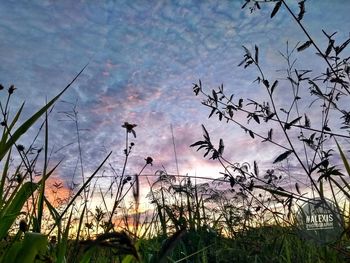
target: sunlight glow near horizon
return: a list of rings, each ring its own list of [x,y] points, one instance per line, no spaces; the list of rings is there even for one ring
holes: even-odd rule
[[[205,124],[215,136],[216,143],[220,137],[225,139],[225,153],[236,162],[259,160],[262,166],[277,153],[273,150],[251,142],[248,135],[230,125],[219,124],[217,120],[207,120],[208,111],[192,93],[191,85],[200,79],[208,89],[224,84],[225,88],[239,97],[259,97],[261,91],[251,84],[254,79],[252,71],[236,67],[243,57],[242,44],[250,48],[257,44],[260,48],[262,64],[273,77],[281,64],[278,51],[285,49],[286,39],[294,44],[305,39],[301,32],[283,12],[271,20],[268,15],[271,10],[267,6],[252,15],[248,10],[241,10],[241,1],[152,2],[144,1],[102,1],[98,3],[62,1],[1,2],[0,14],[2,18],[0,30],[2,37],[0,41],[1,58],[0,69],[0,82],[7,86],[13,83],[17,87],[14,104],[18,105],[26,99],[25,115],[29,115],[49,98],[59,92],[88,61],[90,65],[62,99],[77,105],[83,153],[83,163],[87,177],[109,150],[114,150],[111,160],[119,172],[123,163],[124,129],[120,126],[126,121],[137,124],[134,152],[127,168],[128,175],[137,173],[148,155],[154,158],[154,166],[146,169],[151,174],[164,167],[171,173],[176,170],[172,140],[169,126],[173,124],[180,172],[191,176],[218,177],[222,168],[212,161],[204,160],[202,152],[188,146],[202,138],[201,123]],[[60,167],[59,178],[67,182],[80,173],[74,171],[77,160],[77,147],[74,123],[60,121],[63,117],[62,111],[70,111],[72,106],[60,101],[50,119],[50,147],[55,150],[65,145],[72,144],[52,156],[52,164],[64,157],[65,163]],[[328,31],[338,31],[337,38],[347,38],[350,19],[347,13],[349,5],[343,1],[320,1],[313,3],[309,1],[304,23],[323,47],[327,44],[321,32],[322,26]],[[306,64],[318,69],[320,62],[307,60]],[[22,138],[21,144],[29,145],[31,136]]]

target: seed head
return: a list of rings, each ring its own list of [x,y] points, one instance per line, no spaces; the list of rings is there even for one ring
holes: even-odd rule
[[[153,165],[153,159],[150,157],[147,157],[145,160],[147,165],[148,164]]]
[[[18,152],[19,151],[21,152],[24,151],[25,147],[22,145],[21,144],[17,145]]]
[[[16,88],[15,89],[14,85],[11,85],[8,90],[8,92],[10,95],[13,94],[13,93]]]
[[[25,220],[22,219],[19,223],[19,227],[20,231],[25,232],[28,230],[28,226]]]

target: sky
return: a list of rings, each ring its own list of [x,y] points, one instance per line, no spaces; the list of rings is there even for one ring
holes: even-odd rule
[[[253,81],[256,77],[256,71],[237,66],[244,56],[242,44],[251,49],[259,45],[260,61],[266,72],[275,77],[279,76],[276,70],[286,67],[278,52],[286,49],[286,40],[293,46],[307,39],[284,8],[271,20],[270,15],[273,5],[262,5],[262,9],[251,14],[249,9],[240,9],[244,1],[233,0],[183,1],[81,1],[0,1],[0,82],[6,87],[14,83],[16,89],[12,104],[13,110],[25,100],[25,107],[22,120],[32,114],[66,86],[88,62],[87,68],[56,105],[50,116],[50,148],[52,152],[51,165],[64,158],[55,176],[69,182],[77,172],[74,168],[78,159],[78,148],[74,122],[68,120],[67,113],[71,113],[74,106],[78,113],[79,133],[85,172],[89,175],[110,151],[114,151],[109,161],[120,174],[124,162],[125,130],[121,126],[126,122],[137,124],[136,130],[137,138],[131,138],[135,144],[127,169],[128,174],[139,173],[148,155],[154,159],[153,165],[146,168],[145,173],[154,174],[156,170],[164,168],[170,173],[177,173],[171,127],[172,126],[180,174],[217,177],[222,169],[218,163],[202,158],[203,153],[188,146],[202,138],[201,124],[205,125],[216,143],[223,137],[225,142],[225,153],[232,162],[257,161],[262,165],[276,158],[276,150],[254,142],[240,129],[232,124],[221,123],[214,119],[208,119],[209,110],[201,104],[201,99],[193,95],[192,87],[200,78],[204,86],[209,90],[223,84],[228,93],[233,93],[239,98],[261,98],[263,92]],[[349,35],[349,18],[350,2],[338,0],[330,1],[306,1],[306,12],[303,23],[323,49],[327,47],[327,42],[321,31],[332,32],[337,31],[337,40],[344,41]],[[319,70],[324,68],[322,60],[311,60],[307,57],[316,52],[307,50],[298,54],[303,66]],[[23,145],[28,146],[38,126],[20,140]],[[278,99],[283,105],[285,91],[281,90]],[[287,1],[297,13],[297,1]],[[42,143],[42,136],[36,144]]]

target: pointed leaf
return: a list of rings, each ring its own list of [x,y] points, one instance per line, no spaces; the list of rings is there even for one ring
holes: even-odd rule
[[[298,3],[299,7],[299,11],[297,19],[299,21],[301,21],[305,13],[305,0],[303,0]]]
[[[202,123],[203,135],[206,140],[206,141],[210,141],[210,137],[209,134],[206,129],[204,125]]]
[[[279,10],[281,6],[282,2],[283,1],[278,1],[275,6],[272,12],[270,17],[273,18]]]
[[[274,82],[271,88],[271,95],[272,95],[274,91],[278,84],[278,80],[274,81]]]
[[[257,162],[254,160],[254,174],[257,176],[255,177],[259,177],[259,170]]]
[[[167,256],[175,247],[185,234],[186,233],[186,229],[181,229],[176,232],[165,241],[160,250],[157,254],[151,258],[151,262],[154,263],[158,263],[167,262]]]
[[[337,51],[337,55],[341,53],[343,49],[347,48],[346,47],[350,42],[350,38],[348,39],[339,47]]]
[[[293,151],[289,150],[287,151],[286,151],[277,157],[273,162],[274,164],[282,161],[286,159]]]
[[[301,195],[300,188],[299,189],[299,185],[296,181],[295,186],[295,187],[299,195]]]
[[[258,116],[254,114],[253,117],[254,120],[259,124],[260,124],[260,121]]]
[[[308,41],[307,41],[296,49],[298,50],[296,51],[300,52],[304,50],[309,47],[312,43],[310,40]]]
[[[301,116],[288,123],[285,123],[284,128],[285,130],[289,129],[295,124],[303,117]]]
[[[222,139],[220,139],[219,143],[218,152],[220,156],[223,154],[224,150],[224,144]]]
[[[350,165],[345,155],[337,141],[336,142],[338,149],[339,152],[343,163],[348,174],[350,177]]]

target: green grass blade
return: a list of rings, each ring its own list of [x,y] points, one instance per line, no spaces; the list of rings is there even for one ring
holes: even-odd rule
[[[349,176],[350,176],[350,166],[348,161],[340,146],[336,140],[335,139],[340,155],[346,170]]]
[[[165,241],[159,252],[152,257],[151,262],[152,263],[159,263],[166,262],[168,254],[172,251],[182,238],[186,232],[186,229],[181,229],[176,232]]]
[[[137,262],[142,262],[144,261],[140,260],[141,256],[140,258],[139,250],[140,244],[140,240],[138,240],[134,245],[138,257],[135,257],[135,255],[127,255],[122,259],[121,263],[131,263],[136,261]]]
[[[98,172],[99,171],[110,156],[112,153],[111,151],[107,156],[102,162],[99,166],[94,172],[86,181],[82,186],[77,192],[71,200],[67,205],[64,210],[61,214],[59,218],[61,220],[64,215],[73,204],[75,202],[76,198],[80,196],[81,193],[90,182],[93,178]],[[55,227],[57,225],[54,225],[50,232],[51,233]]]
[[[0,155],[0,161],[1,161],[13,144],[38,120],[59,98],[72,84],[78,77],[83,71],[86,67],[87,66],[86,64],[83,68],[66,87],[56,96],[43,107],[28,119],[12,134],[11,138],[7,141],[2,149],[1,148]]]
[[[212,245],[209,245],[199,250],[194,252],[189,255],[182,258],[176,261],[173,262],[176,263],[182,262],[192,257],[193,257],[193,256],[205,251],[206,250],[210,247],[214,245],[215,244],[210,244]]]
[[[25,235],[21,248],[17,255],[16,259],[13,263],[35,262],[36,256],[42,254],[44,254],[47,249],[47,236],[39,233],[26,232]]]
[[[79,223],[76,236],[74,247],[73,246],[72,252],[74,253],[73,255],[77,253],[79,249],[79,242],[80,234],[83,222],[84,216],[85,216],[85,212],[87,207],[87,204],[85,203],[82,211],[81,214],[79,221]],[[74,258],[73,262],[76,262],[76,258]]]
[[[14,242],[13,242],[9,248],[5,251],[0,260],[1,263],[8,263],[8,259],[15,259],[19,252],[22,246],[22,242],[16,241]]]
[[[54,207],[44,195],[44,199],[45,203],[46,204],[51,215],[55,222],[58,224],[57,219],[58,221],[59,216],[60,216],[56,209]]]
[[[22,111],[24,106],[24,103],[22,103],[21,107],[19,109],[16,114],[11,123],[8,127],[3,129],[3,134],[0,143],[0,152],[2,152],[2,150],[5,146],[9,133],[17,122]]]
[[[35,183],[31,182],[26,182],[26,183],[22,185],[22,186],[16,194],[11,202],[1,209],[0,214],[0,240],[4,238],[6,236],[9,229],[12,225],[16,218],[19,214],[24,204],[27,200],[37,188],[39,186]]]
[[[45,186],[46,180],[47,167],[48,157],[48,121],[47,110],[45,113],[45,135],[44,154],[44,161],[43,176],[42,181],[40,185],[39,195],[38,204],[38,218],[37,231],[35,231],[41,233],[41,228],[43,212],[44,206],[43,207],[44,201]]]
[[[3,205],[4,201],[3,196],[5,183],[8,171],[9,165],[11,154],[11,148],[10,150],[7,157],[6,161],[4,165],[1,179],[0,184],[0,210]]]
[[[66,261],[65,254],[66,256],[68,242],[69,242],[68,238],[70,227],[72,215],[72,210],[68,219],[66,227],[63,233],[62,239],[60,241],[58,245],[57,258],[57,263],[65,263]]]

